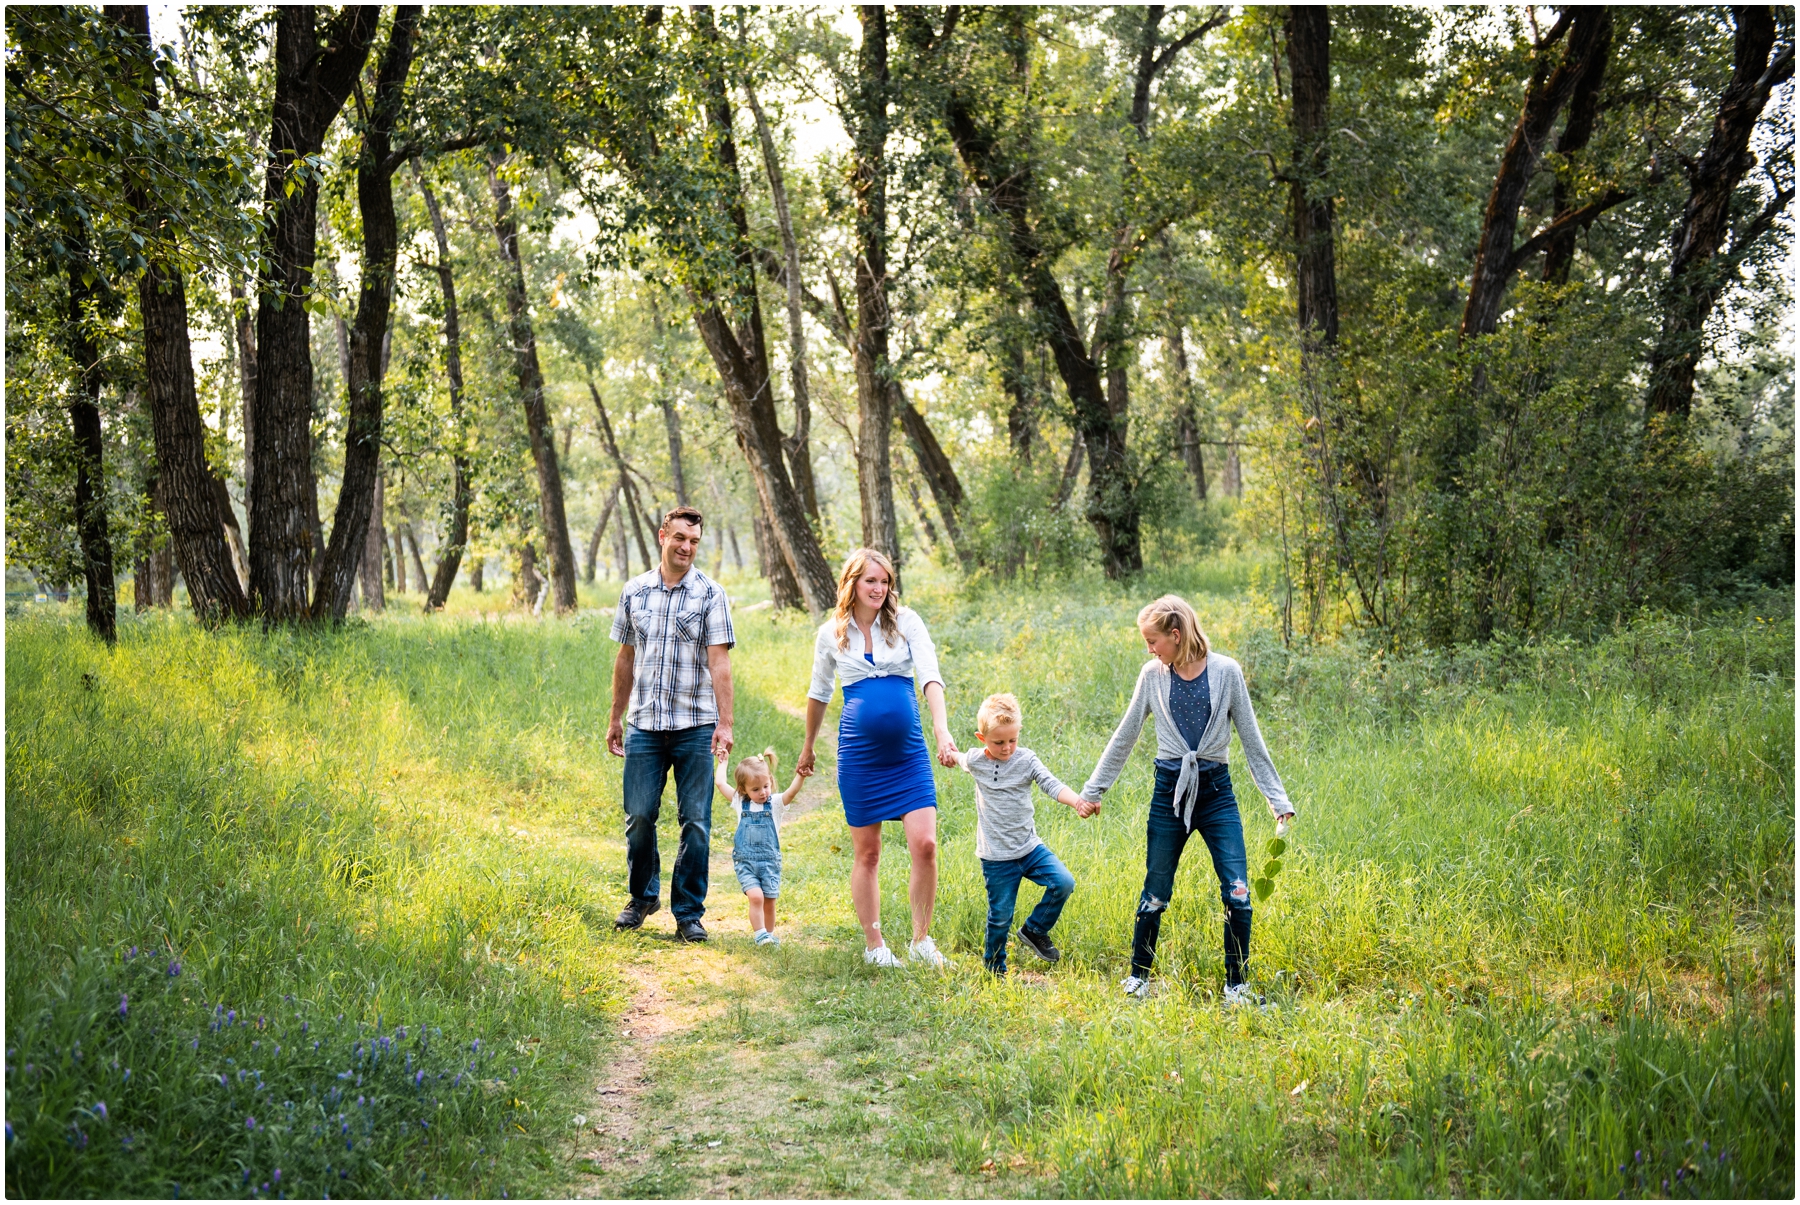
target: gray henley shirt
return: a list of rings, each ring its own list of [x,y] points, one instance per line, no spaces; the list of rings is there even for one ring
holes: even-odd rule
[[[998,762],[989,757],[984,747],[957,755],[958,765],[975,779],[978,817],[977,856],[986,861],[1007,861],[1022,858],[1042,843],[1035,830],[1031,785],[1034,781],[1053,800],[1065,787],[1028,748],[1019,745],[1008,760]]]

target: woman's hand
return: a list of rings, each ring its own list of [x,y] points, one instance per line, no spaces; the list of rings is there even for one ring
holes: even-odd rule
[[[947,727],[941,725],[936,728],[937,757],[940,764],[946,767],[955,767],[957,763],[957,755],[959,751],[953,738]]]
[[[815,771],[815,754],[811,743],[804,745],[797,761],[795,769],[796,775],[802,778],[812,777]]]

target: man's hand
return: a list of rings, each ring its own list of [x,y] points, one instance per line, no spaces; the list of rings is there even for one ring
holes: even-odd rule
[[[606,743],[609,752],[614,756],[623,758],[625,755],[623,725],[622,720],[614,719],[607,730]]]
[[[809,744],[803,747],[795,767],[796,774],[803,778],[809,778],[814,775],[816,768],[816,760],[813,747]]]
[[[728,723],[715,724],[712,742],[712,752],[715,759],[722,759],[728,756],[734,744],[732,726]]]

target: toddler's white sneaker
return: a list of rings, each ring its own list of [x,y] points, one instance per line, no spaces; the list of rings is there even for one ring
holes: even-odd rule
[[[909,948],[909,957],[911,961],[923,963],[937,969],[948,968],[949,961],[935,946],[933,939],[929,936],[912,943]]]
[[[1147,998],[1150,986],[1147,979],[1132,975],[1121,982],[1121,987],[1127,996],[1139,999]]]
[[[888,968],[899,968],[902,964],[886,945],[870,949],[865,949],[864,957],[866,965]]]
[[[757,945],[780,945],[779,938],[772,932],[765,930],[757,930],[754,935],[754,940]]]

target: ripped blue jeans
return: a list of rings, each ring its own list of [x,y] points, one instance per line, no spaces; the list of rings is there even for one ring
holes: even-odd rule
[[[1141,895],[1133,937],[1132,974],[1147,978],[1152,966],[1163,915],[1171,898],[1176,870],[1189,837],[1199,833],[1209,850],[1220,885],[1220,896],[1225,908],[1224,953],[1227,986],[1242,984],[1249,952],[1252,906],[1243,828],[1227,765],[1221,763],[1201,764],[1191,827],[1172,808],[1179,770],[1158,764],[1155,770],[1155,787],[1148,817],[1145,885]]]

